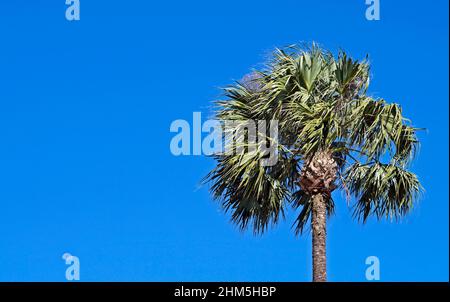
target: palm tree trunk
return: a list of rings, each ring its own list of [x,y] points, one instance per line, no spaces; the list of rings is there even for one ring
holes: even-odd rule
[[[325,200],[322,194],[319,193],[312,196],[312,218],[311,222],[312,234],[312,243],[313,265],[313,282],[327,282],[326,261],[326,205]]]

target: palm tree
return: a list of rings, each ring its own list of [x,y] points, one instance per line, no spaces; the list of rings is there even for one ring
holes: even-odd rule
[[[235,121],[223,131],[235,132],[250,120],[278,120],[277,163],[271,166],[260,165],[260,160],[268,155],[261,146],[274,138],[267,135],[259,142],[244,141],[245,148],[237,149],[237,144],[232,141],[225,142],[228,151],[215,154],[217,165],[205,178],[204,182],[210,182],[212,193],[226,211],[231,213],[231,218],[243,231],[250,226],[256,234],[260,234],[283,218],[288,205],[295,209],[300,208],[297,220],[294,224],[296,234],[301,234],[310,223],[312,235],[313,281],[326,281],[326,219],[334,213],[335,204],[331,193],[338,188],[347,195],[347,202],[354,198],[353,216],[364,223],[370,215],[395,220],[408,213],[421,190],[421,186],[416,175],[407,170],[418,146],[416,130],[403,115],[400,105],[369,96],[367,90],[369,83],[369,64],[367,59],[360,61],[351,58],[341,51],[337,57],[314,44],[306,49],[295,46],[275,50],[272,58],[263,70],[256,71],[244,80],[224,89],[226,99],[217,103],[216,118],[220,121]]]

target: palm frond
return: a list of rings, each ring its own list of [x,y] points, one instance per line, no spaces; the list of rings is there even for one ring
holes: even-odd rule
[[[345,180],[351,193],[358,199],[354,209],[354,216],[360,220],[366,221],[369,215],[373,214],[380,219],[384,217],[392,219],[397,219],[406,214],[413,207],[413,202],[421,190],[421,186],[417,177],[414,173],[405,170],[395,165],[375,163],[371,165],[354,164],[348,168],[344,175]]]

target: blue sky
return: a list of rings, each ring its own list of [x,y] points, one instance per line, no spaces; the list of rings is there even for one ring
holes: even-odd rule
[[[220,87],[240,78],[266,59],[273,47],[313,40],[333,51],[343,48],[355,57],[362,58],[369,53],[372,64],[371,94],[402,104],[405,115],[427,131],[420,134],[422,146],[413,167],[426,190],[413,212],[399,223],[369,221],[365,226],[353,221],[344,200],[337,195],[337,212],[328,225],[328,271],[330,281],[365,281],[366,257],[374,255],[380,258],[381,281],[448,281],[449,236],[448,137],[448,0],[437,0],[427,5],[420,1],[381,1],[381,21],[366,21],[364,0],[328,1],[165,1],[131,0],[127,1],[81,0],[81,21],[71,22],[65,20],[65,0],[35,0],[31,1],[2,1],[0,5],[0,214],[0,281],[65,281],[66,266],[61,257],[66,251],[80,258],[82,281],[309,281],[311,277],[311,236],[295,237],[292,230],[296,212],[288,213],[287,220],[263,236],[255,237],[249,232],[240,233],[210,196],[207,188],[199,185],[201,178],[215,165],[211,159],[200,156],[176,157],[171,154],[169,126],[174,119],[192,120],[192,112],[201,111],[206,119],[210,114],[211,101],[220,97]]]

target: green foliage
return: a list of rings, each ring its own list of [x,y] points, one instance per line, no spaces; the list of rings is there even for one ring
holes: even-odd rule
[[[420,184],[415,174],[405,170],[398,166],[391,164],[387,164],[375,163],[371,165],[363,165],[355,163],[346,170],[344,179],[348,182],[350,192],[357,197],[357,202],[354,213],[357,217],[365,221],[369,215],[374,214],[379,218],[383,217],[398,218],[402,215],[406,214],[410,209],[416,196],[420,190]]]
[[[404,117],[400,106],[367,95],[370,77],[370,67],[367,60],[359,61],[348,57],[346,53],[340,52],[337,58],[315,45],[305,50],[294,46],[275,50],[272,59],[263,70],[254,71],[256,76],[251,77],[252,85],[237,83],[224,89],[226,99],[217,103],[216,118],[223,121],[231,120],[244,123],[248,120],[279,120],[278,163],[271,167],[260,166],[260,161],[264,156],[259,145],[251,146],[249,142],[243,142],[246,148],[255,147],[251,152],[231,152],[215,155],[217,165],[204,180],[212,183],[211,189],[215,198],[221,201],[224,209],[232,213],[232,220],[244,230],[250,225],[256,233],[264,232],[268,226],[279,221],[287,205],[302,209],[295,224],[297,234],[302,232],[311,214],[311,198],[297,185],[302,164],[321,150],[331,152],[339,164],[338,187],[355,199],[354,215],[364,221],[372,214],[378,217],[398,218],[408,212],[421,188],[416,176],[406,170],[418,146],[416,131]],[[334,204],[330,196],[327,205],[329,215],[333,214]],[[237,146],[227,146],[235,151]]]

